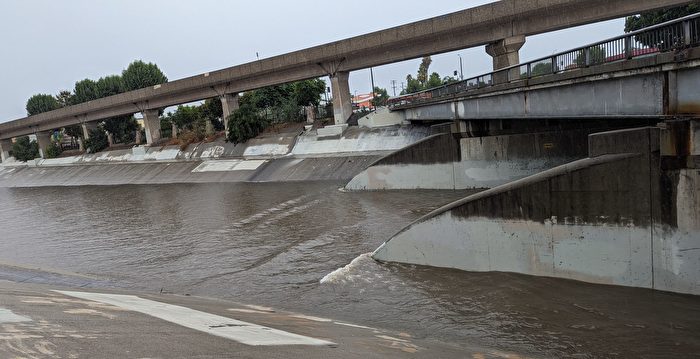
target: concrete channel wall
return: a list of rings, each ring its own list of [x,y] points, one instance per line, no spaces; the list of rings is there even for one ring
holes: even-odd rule
[[[569,130],[519,134],[463,138],[458,138],[451,134],[442,134],[434,135],[382,158],[354,177],[345,187],[350,190],[444,189],[490,188],[522,178],[573,160],[585,157],[587,152],[587,136],[592,130]]]
[[[501,271],[566,278],[590,282],[649,288],[700,295],[700,224],[700,172],[696,167],[661,172],[658,127],[606,132],[590,136],[590,156],[468,197],[439,209],[408,226],[378,248],[373,255],[376,260],[455,268],[470,271]]]
[[[337,136],[321,138],[311,131],[301,135],[294,133],[268,134],[237,145],[221,141],[195,144],[183,150],[176,146],[151,147],[139,146],[129,149],[51,159],[38,159],[29,163],[9,162],[0,166],[0,186],[7,187],[102,185],[188,183],[211,182],[270,182],[331,180],[336,181],[347,181],[385,154],[419,140],[428,135],[429,127],[393,127],[378,129],[364,129],[352,128]]]

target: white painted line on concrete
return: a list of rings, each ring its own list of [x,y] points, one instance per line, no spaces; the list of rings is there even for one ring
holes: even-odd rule
[[[267,161],[265,160],[214,160],[210,161],[204,161],[191,172],[219,172],[242,171],[252,171],[257,169]]]
[[[339,325],[351,327],[356,328],[372,330],[376,330],[377,329],[365,326],[353,324],[341,322],[334,322],[334,324]]]
[[[296,315],[291,315],[291,317],[302,319],[319,322],[332,322],[332,320],[330,319],[312,316],[305,315],[301,314],[294,314]]]
[[[27,322],[32,321],[30,318],[18,315],[12,312],[11,310],[3,308],[0,308],[0,324],[11,323]]]
[[[69,296],[103,303],[142,313],[195,330],[236,341],[240,343],[253,346],[292,345],[333,345],[334,343],[327,341],[291,333],[204,312],[180,306],[150,300],[131,295],[121,295],[81,292],[62,291],[57,292]]]

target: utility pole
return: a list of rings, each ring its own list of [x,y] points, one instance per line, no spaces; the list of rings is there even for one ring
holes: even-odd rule
[[[458,54],[460,67],[460,80],[464,80],[463,73],[463,65],[462,58],[460,54]]]
[[[374,107],[376,110],[376,106],[374,105],[375,101],[374,102],[375,90],[373,71],[373,69],[371,66],[370,68],[371,82],[372,92],[371,90],[372,98],[372,99],[370,103],[371,107]]]
[[[396,82],[395,80],[391,80],[391,83],[393,91],[393,95],[395,98],[396,94],[396,89],[397,87]]]

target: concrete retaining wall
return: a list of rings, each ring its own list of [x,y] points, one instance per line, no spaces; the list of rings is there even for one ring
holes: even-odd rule
[[[659,164],[659,129],[645,128],[596,134],[590,137],[591,156],[466,198],[437,210],[407,227],[377,249],[373,255],[377,260],[456,268],[471,271],[504,271],[567,278],[591,282],[650,288],[700,295],[700,231],[698,223],[700,216],[700,172],[696,169],[685,169],[662,175]]]
[[[490,188],[525,177],[573,160],[585,157],[587,149],[587,136],[590,130],[572,130],[456,139],[452,134],[435,135],[384,157],[360,173],[347,184],[346,188],[352,190],[438,189]]]
[[[355,127],[348,128],[344,133],[335,137],[321,137],[313,135],[305,135],[299,137],[291,153],[298,156],[312,156],[320,154],[337,153],[359,153],[384,152],[393,151],[402,148],[428,136],[430,129],[427,127],[402,127],[394,126],[380,129],[362,129]]]

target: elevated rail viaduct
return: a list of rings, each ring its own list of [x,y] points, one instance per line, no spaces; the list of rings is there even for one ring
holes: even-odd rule
[[[221,98],[225,116],[238,107],[238,93],[262,87],[322,76],[330,76],[333,93],[334,117],[336,123],[344,123],[352,113],[348,80],[349,72],[424,56],[477,46],[487,45],[486,50],[493,58],[494,70],[519,63],[518,51],[528,36],[620,17],[645,11],[692,3],[685,0],[541,0],[536,1],[504,0],[441,16],[265,59],[96,100],[0,124],[0,154],[6,159],[12,138],[35,133],[42,153],[49,144],[51,130],[77,124],[82,125],[85,137],[89,138],[89,129],[105,118],[142,112],[148,145],[160,140],[159,110],[166,107],[214,97]]]

